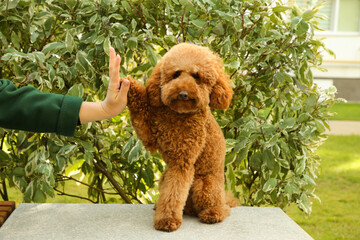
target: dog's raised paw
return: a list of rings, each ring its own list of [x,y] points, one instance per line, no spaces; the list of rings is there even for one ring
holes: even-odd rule
[[[178,220],[174,218],[164,218],[157,221],[155,221],[154,225],[155,229],[162,231],[169,232],[171,232],[177,230],[180,226],[182,222],[181,220]]]

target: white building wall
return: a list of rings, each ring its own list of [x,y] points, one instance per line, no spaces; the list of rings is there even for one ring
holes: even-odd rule
[[[323,78],[356,79],[360,79],[360,34],[318,34],[318,37],[325,37],[324,42],[326,47],[332,50],[336,55],[336,59],[324,52],[324,59],[322,67],[326,68],[328,71],[326,72],[314,71],[314,76],[317,78]]]

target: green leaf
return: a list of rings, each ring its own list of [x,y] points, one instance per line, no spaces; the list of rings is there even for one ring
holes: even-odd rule
[[[16,8],[18,4],[20,1],[21,0],[8,0],[5,5],[5,9],[8,10],[10,10]]]
[[[225,31],[223,24],[220,22],[218,22],[212,30],[216,35],[224,35]]]
[[[319,133],[323,133],[327,130],[326,129],[322,121],[318,120],[315,120],[315,124],[316,128]]]
[[[236,31],[241,31],[242,29],[242,24],[239,18],[235,18],[234,22]]]
[[[75,5],[76,7],[77,1],[78,0],[65,0],[65,4],[66,4],[68,8],[73,9],[74,9]]]
[[[92,152],[90,152],[86,151],[85,154],[85,161],[88,165],[92,166],[93,164],[94,156]]]
[[[296,33],[299,37],[300,36],[306,33],[309,29],[309,25],[310,24],[306,23],[303,19],[298,25],[296,29]]]
[[[144,172],[143,173],[143,178],[145,182],[147,185],[148,186],[152,186],[154,181],[154,173],[152,168],[150,167],[152,166],[147,166]]]
[[[7,153],[0,149],[0,166],[3,166],[1,165],[5,166],[7,163],[8,162],[12,161],[11,160],[11,158]]]
[[[24,177],[21,177],[17,175],[13,175],[13,178],[12,179],[15,185],[19,188],[22,193],[24,193],[26,191],[27,183]]]
[[[305,101],[305,110],[308,111],[312,110],[316,104],[317,102],[317,97],[314,95],[310,95]]]
[[[271,170],[273,170],[275,167],[276,166],[276,162],[274,161],[274,157],[272,153],[269,149],[267,149],[263,151],[262,158],[264,162],[265,162],[267,167]]]
[[[24,195],[24,200],[25,202],[29,202],[33,199],[34,193],[34,181],[31,181],[26,188]]]
[[[298,118],[299,123],[305,122],[308,121],[311,117],[312,116],[308,113],[302,113]]]
[[[44,193],[39,189],[36,190],[36,191],[33,199],[35,203],[44,203],[46,201],[46,197]]]
[[[295,173],[298,175],[302,174],[305,170],[306,166],[306,158],[303,156],[298,156],[297,159],[295,166]]]
[[[104,52],[109,56],[110,41],[110,39],[111,38],[107,37],[104,42],[103,45]]]
[[[80,142],[81,146],[87,151],[91,152],[95,152],[96,150],[92,144],[91,142],[81,141]]]
[[[261,170],[262,160],[262,154],[259,152],[257,152],[253,154],[250,159],[249,163],[251,167],[254,171],[259,171]]]
[[[34,172],[36,168],[36,160],[34,159],[35,160],[31,160],[26,164],[25,169],[26,176],[31,176]]]
[[[53,169],[52,165],[45,163],[41,164],[38,168],[38,172],[44,175],[45,175],[46,178],[49,178],[52,173],[53,175]]]
[[[58,154],[56,156],[56,163],[55,168],[56,172],[63,172],[66,166],[66,158]]]
[[[16,167],[13,171],[13,173],[11,174],[18,176],[26,176],[26,174],[25,169],[20,167]]]
[[[283,168],[290,169],[290,165],[288,161],[285,159],[279,158],[275,160],[277,160],[277,161],[280,165],[281,166],[282,166]]]
[[[96,20],[98,16],[98,14],[95,14],[90,18],[88,26],[91,27],[94,23]]]
[[[48,196],[52,198],[53,198],[55,197],[55,193],[53,188],[46,182],[42,182],[41,184],[41,188],[43,192],[44,193]],[[45,197],[46,199],[46,196]]]
[[[237,155],[236,162],[239,163],[240,163],[247,158],[251,145],[248,145],[248,146],[242,149]]]
[[[234,146],[234,152],[237,152],[242,149],[248,144],[249,140],[250,139],[243,137],[245,138],[240,138],[238,143]]]
[[[196,11],[196,9],[195,9],[193,4],[191,0],[179,0],[179,3],[183,6],[187,8],[188,10],[192,11]]]
[[[132,13],[132,9],[128,2],[126,1],[121,1],[122,6],[124,7],[127,12],[131,14]]]
[[[277,180],[275,178],[271,178],[267,180],[264,185],[262,189],[265,192],[269,192],[273,190],[277,184]]]
[[[292,82],[292,78],[287,74],[282,72],[277,72],[275,76],[276,83],[279,85],[281,85]]]
[[[131,163],[137,161],[140,155],[142,148],[141,141],[139,140],[138,139],[134,147],[130,150],[128,158],[128,161]]]
[[[227,190],[231,190],[232,192],[236,192],[235,185],[236,187],[236,177],[234,172],[232,166],[231,166],[227,167],[226,175],[227,177],[227,186],[226,184]]]
[[[236,152],[233,151],[233,152],[228,153],[225,158],[225,165],[231,164],[235,159],[236,157]]]
[[[292,195],[295,194],[300,194],[301,191],[300,190],[296,184],[292,182],[288,182],[285,187],[285,193],[289,200],[293,199],[292,198]]]
[[[303,20],[301,17],[297,16],[293,18],[290,25],[291,29],[295,30],[300,22]]]
[[[301,17],[306,21],[307,21],[311,20],[315,15],[317,13],[312,10],[308,10],[304,12]]]
[[[17,36],[16,32],[12,32],[11,35],[11,41],[13,44],[15,48],[19,49],[20,47],[20,39],[18,35]]]
[[[46,54],[50,52],[54,53],[59,50],[65,48],[65,44],[61,42],[53,42],[48,44],[42,49],[42,53],[46,55]]]
[[[197,27],[202,29],[207,23],[205,20],[201,19],[196,19],[190,22],[192,23]]]
[[[138,41],[137,37],[132,37],[130,38],[129,38],[127,42],[127,46],[132,50],[135,50],[137,46]]]
[[[125,156],[126,153],[130,150],[133,145],[134,139],[134,137],[131,137],[126,143],[123,147],[121,152],[121,156]]]
[[[77,174],[80,173],[80,170],[82,166],[85,161],[84,159],[80,159],[70,166],[65,170],[65,176],[68,176],[69,177]]]
[[[229,68],[230,67],[233,69],[238,69],[240,66],[240,62],[236,60],[234,61],[233,61],[229,64]]]
[[[76,84],[74,85],[69,89],[68,93],[69,95],[82,98],[84,94],[84,88],[82,84]]]
[[[294,127],[296,123],[296,119],[294,118],[290,118],[286,119],[280,122],[279,127],[279,128],[283,130],[286,129],[290,129]]]
[[[155,66],[157,63],[157,58],[153,50],[150,46],[146,46],[146,50],[147,54],[146,54],[149,61],[152,66]]]
[[[305,193],[302,193],[300,198],[297,204],[299,208],[305,212],[305,213],[309,215],[311,212],[312,206],[311,208],[311,203],[308,197]]]
[[[272,11],[277,13],[278,12],[283,12],[292,8],[284,6],[277,6],[273,8],[272,7]]]
[[[71,34],[69,33],[71,32],[67,32],[66,34],[65,41],[65,46],[66,48],[69,53],[73,53],[72,52],[74,48],[74,40]]]

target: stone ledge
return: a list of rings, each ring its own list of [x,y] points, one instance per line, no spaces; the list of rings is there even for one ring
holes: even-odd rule
[[[171,233],[156,231],[153,227],[153,205],[148,205],[92,204],[20,204],[0,229],[0,239],[4,240],[11,239],[41,240],[58,239],[128,239],[191,239],[202,240],[218,239],[271,240],[309,240],[313,239],[279,208],[238,207],[231,209],[231,216],[226,218],[224,222],[212,225],[200,223],[197,218],[185,216],[182,225],[179,230]]]

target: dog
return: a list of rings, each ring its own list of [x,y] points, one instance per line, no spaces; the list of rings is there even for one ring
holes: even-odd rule
[[[203,47],[188,43],[181,43],[171,48],[163,57],[155,67],[145,86],[141,83],[131,78],[127,78],[130,82],[130,89],[128,95],[128,105],[131,121],[138,137],[146,148],[153,153],[159,151],[168,168],[162,174],[159,184],[160,197],[155,205],[154,225],[155,229],[165,231],[173,231],[178,229],[182,223],[183,213],[198,217],[203,223],[215,223],[223,221],[230,213],[230,207],[236,206],[237,199],[225,193],[224,184],[224,162],[226,150],[224,136],[210,109],[212,108],[225,110],[229,107],[233,93],[229,76],[224,72],[221,58],[206,47]]]

